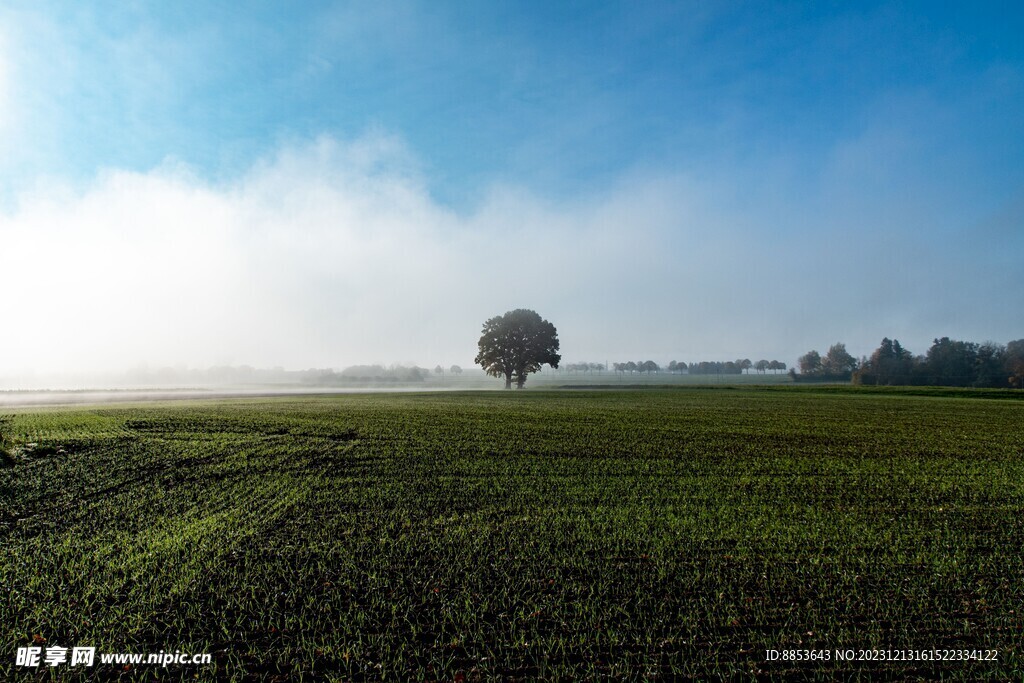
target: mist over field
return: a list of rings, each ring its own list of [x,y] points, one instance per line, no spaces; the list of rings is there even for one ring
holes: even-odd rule
[[[482,321],[516,307],[532,307],[557,326],[566,359],[588,361],[779,359],[792,367],[800,354],[841,340],[856,357],[870,354],[884,335],[921,354],[935,337],[1004,342],[1020,337],[1024,293],[1024,165],[1019,107],[1024,100],[1024,61],[986,13],[935,15],[922,25],[914,11],[886,4],[794,18],[781,9],[761,17],[720,7],[687,14],[672,5],[616,6],[573,20],[534,7],[514,20],[480,7],[465,15],[416,3],[365,13],[343,4],[294,12],[265,53],[250,35],[271,36],[265,9],[243,16],[222,10],[181,11],[157,6],[95,10],[56,3],[16,3],[0,12],[0,289],[3,293],[0,382],[29,377],[51,382],[164,367],[342,368],[353,364],[471,365]]]

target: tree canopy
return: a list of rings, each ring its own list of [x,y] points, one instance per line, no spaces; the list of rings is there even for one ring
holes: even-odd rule
[[[821,361],[821,370],[824,374],[832,376],[840,376],[849,378],[858,366],[857,360],[847,351],[845,344],[837,342],[830,347],[826,355]]]
[[[528,374],[539,371],[544,363],[556,369],[562,357],[558,354],[559,344],[556,329],[553,324],[543,319],[534,311],[527,309],[517,309],[489,319],[484,323],[482,333],[478,343],[479,352],[474,360],[488,375],[505,378],[505,388],[510,389],[514,377],[518,388],[522,389]]]
[[[812,375],[820,372],[822,365],[820,354],[816,350],[812,350],[807,353],[798,359],[801,374]]]

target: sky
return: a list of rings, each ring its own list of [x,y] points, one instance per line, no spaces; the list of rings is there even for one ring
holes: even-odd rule
[[[922,354],[937,336],[1004,343],[1024,336],[1024,6],[1016,2],[618,2],[64,2],[12,0],[0,9],[0,376],[232,364],[297,369],[371,363],[472,364],[483,320],[515,308],[532,308],[557,326],[564,361],[779,359],[792,366],[800,354],[843,341],[854,356],[869,355],[885,335]]]

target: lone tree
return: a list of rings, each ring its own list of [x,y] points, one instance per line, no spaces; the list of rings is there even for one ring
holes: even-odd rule
[[[0,415],[0,467],[14,466],[14,461],[8,453],[7,448],[9,439],[8,434],[10,424],[14,416],[12,415]]]
[[[517,309],[487,320],[484,324],[478,344],[479,352],[475,360],[487,374],[496,377],[505,377],[505,389],[511,389],[513,375],[516,380],[517,388],[522,389],[528,374],[540,370],[543,363],[557,369],[560,359],[557,332],[553,324],[541,318],[536,312],[526,309]]]

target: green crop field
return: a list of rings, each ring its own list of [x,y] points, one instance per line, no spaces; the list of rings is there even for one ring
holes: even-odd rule
[[[1024,672],[1024,403],[1008,393],[932,395],[778,387],[391,394],[160,403],[18,410],[8,424],[10,454],[0,466],[0,679],[151,680],[768,680],[773,679],[1020,680]],[[211,665],[15,666],[17,648],[79,646],[115,653],[174,651],[212,654]],[[768,660],[767,651],[829,653],[825,661]],[[964,661],[940,651],[975,653]],[[857,661],[835,661],[847,649]]]

